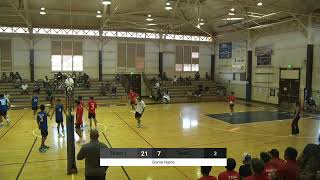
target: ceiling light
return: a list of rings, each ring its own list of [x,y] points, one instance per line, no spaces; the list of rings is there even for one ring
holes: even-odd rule
[[[198,23],[199,21],[198,25],[202,25],[200,26],[204,25],[204,19],[203,18],[199,19],[198,17]]]
[[[150,23],[146,25],[150,26],[154,26],[158,24],[153,23]]]
[[[42,15],[46,15],[46,12],[45,7],[42,6],[40,9],[40,14]]]
[[[245,18],[225,18],[227,19],[223,19],[221,20],[230,21],[241,20]]]
[[[167,2],[165,8],[167,10],[172,10],[172,8],[170,2]]]
[[[103,0],[102,3],[102,4],[106,5],[110,5],[111,4],[111,0]]]
[[[247,15],[250,17],[258,18],[262,17],[260,16],[254,15],[252,14]]]
[[[97,18],[101,18],[102,17],[101,12],[102,11],[97,11],[97,15],[96,16]]]
[[[200,29],[201,28],[199,23],[196,27]]]
[[[234,13],[229,12],[228,15],[233,16],[236,14]]]
[[[146,19],[146,21],[153,21],[155,19],[151,18],[151,15],[148,15]]]
[[[257,5],[258,6],[262,6],[264,4],[262,2],[258,2]]]
[[[231,8],[230,11],[234,12],[236,10],[233,8]]]

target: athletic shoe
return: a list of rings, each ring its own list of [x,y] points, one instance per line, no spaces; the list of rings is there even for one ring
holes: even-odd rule
[[[137,128],[141,128],[141,125],[139,124],[138,123]]]
[[[0,123],[0,127],[3,127],[5,125],[2,123]]]
[[[44,145],[43,148],[47,149],[51,147]]]
[[[39,152],[44,153],[45,152],[43,147],[40,147],[39,150]]]

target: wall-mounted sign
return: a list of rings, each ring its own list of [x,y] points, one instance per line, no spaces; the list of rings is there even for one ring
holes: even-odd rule
[[[257,57],[257,66],[267,66],[271,65],[271,57],[273,53],[272,46],[273,45],[269,45],[265,46],[257,47],[256,46],[255,53]]]
[[[223,43],[219,44],[219,59],[230,59],[232,56],[232,42],[227,42],[229,43]]]

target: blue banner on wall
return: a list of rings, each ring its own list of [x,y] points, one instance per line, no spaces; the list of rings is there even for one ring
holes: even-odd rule
[[[232,56],[232,42],[227,42],[229,43],[223,43],[219,44],[219,59],[230,59]]]

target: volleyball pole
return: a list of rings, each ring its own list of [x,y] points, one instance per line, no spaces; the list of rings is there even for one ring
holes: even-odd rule
[[[73,91],[71,87],[67,87],[66,92],[66,97],[67,113],[66,118],[67,146],[67,174],[75,174],[78,172],[77,169],[75,157],[75,145],[74,128],[74,124],[73,105]]]

